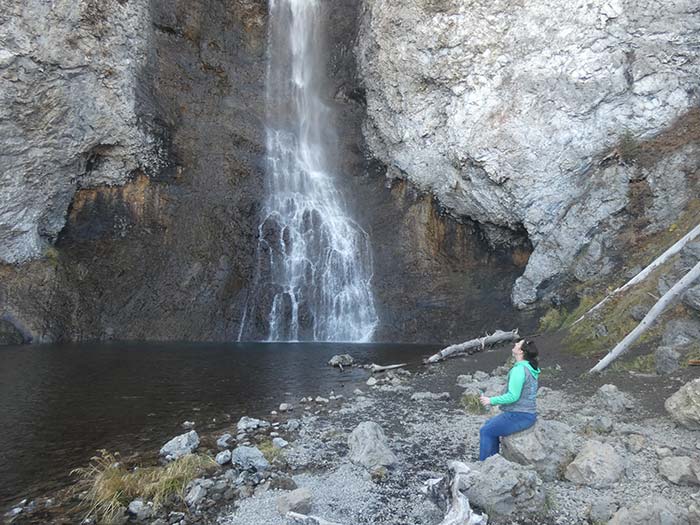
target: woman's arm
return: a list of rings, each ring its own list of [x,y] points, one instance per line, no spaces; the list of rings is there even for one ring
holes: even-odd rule
[[[490,398],[490,405],[500,405],[511,404],[519,400],[526,380],[526,373],[523,366],[517,366],[510,371],[508,385],[508,392],[502,395]]]

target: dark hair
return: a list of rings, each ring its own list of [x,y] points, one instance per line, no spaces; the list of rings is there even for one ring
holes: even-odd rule
[[[538,349],[535,343],[531,340],[523,339],[523,344],[522,348],[524,353],[524,357],[536,371],[539,368],[538,359]]]

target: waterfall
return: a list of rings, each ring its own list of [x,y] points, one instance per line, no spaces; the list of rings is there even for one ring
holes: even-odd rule
[[[246,305],[238,339],[262,338],[271,341],[370,341],[378,319],[371,290],[372,262],[368,235],[350,216],[342,197],[334,183],[333,112],[323,101],[324,71],[321,51],[324,46],[321,30],[320,0],[270,0],[269,19],[268,64],[266,83],[266,134],[268,191],[258,232],[257,261],[255,281]]]

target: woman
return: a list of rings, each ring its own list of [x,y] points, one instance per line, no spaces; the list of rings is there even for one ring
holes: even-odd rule
[[[480,429],[480,460],[483,461],[487,458],[498,453],[500,449],[500,437],[509,435],[531,427],[536,422],[536,396],[540,371],[538,364],[538,351],[533,341],[519,340],[513,347],[512,352],[515,362],[508,375],[508,385],[503,395],[489,398],[482,394],[479,399],[484,408],[493,405],[500,405],[502,413],[488,420]]]

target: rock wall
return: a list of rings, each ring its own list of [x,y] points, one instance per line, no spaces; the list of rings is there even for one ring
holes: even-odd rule
[[[230,340],[237,327],[237,294],[251,274],[264,142],[262,130],[266,2],[256,1],[82,0],[78,2],[13,2],[11,17],[3,9],[2,46],[18,56],[3,59],[3,110],[20,113],[1,120],[0,139],[17,149],[1,161],[11,163],[1,176],[10,178],[11,196],[3,192],[0,204],[2,260],[24,264],[0,265],[0,317],[19,329],[26,339],[37,341],[101,339],[155,339]]]
[[[611,234],[626,226],[619,216],[643,216],[646,225],[640,236],[668,227],[697,199],[698,137],[659,152],[655,161],[640,169],[626,154],[676,124],[698,104],[700,19],[697,4],[689,0],[626,2],[618,0],[576,1],[568,4],[547,0],[533,2],[426,0],[365,0],[357,51],[368,103],[364,133],[372,153],[389,166],[388,176],[405,178],[436,197],[452,214],[479,222],[493,244],[510,242],[508,231],[525,232],[534,249],[525,270],[513,288],[512,301],[522,309],[541,298],[555,296],[560,284],[574,273],[571,265],[584,256],[597,268],[612,271],[602,247]],[[638,210],[635,184],[645,179],[646,205]],[[586,280],[586,269],[579,268],[575,277]]]

